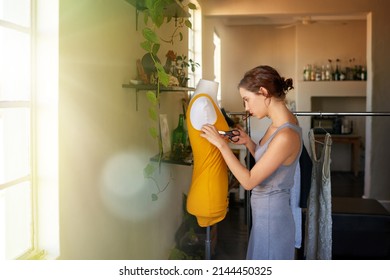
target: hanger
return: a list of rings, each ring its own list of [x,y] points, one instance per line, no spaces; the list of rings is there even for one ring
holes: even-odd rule
[[[319,128],[325,132],[325,135],[329,133],[326,129],[322,127],[321,123],[322,117],[322,112],[320,112],[320,119],[318,125],[320,125],[316,128]],[[326,144],[325,143],[321,141],[315,139],[315,138],[314,136],[314,140],[317,144],[318,143],[322,145]]]

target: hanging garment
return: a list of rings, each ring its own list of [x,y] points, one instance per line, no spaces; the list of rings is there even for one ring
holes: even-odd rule
[[[194,164],[191,186],[188,194],[187,203],[187,211],[196,217],[199,226],[204,227],[210,226],[224,219],[226,215],[228,207],[228,171],[227,166],[219,150],[206,139],[200,136],[200,126],[195,128],[191,119],[196,114],[205,114],[205,107],[213,107],[212,113],[215,114],[215,123],[209,123],[215,126],[219,130],[229,130],[228,125],[223,115],[211,97],[206,94],[197,94],[190,102],[187,112],[187,118],[186,118],[188,133],[193,154]],[[195,113],[193,106],[201,97],[201,106],[197,104]],[[210,108],[206,111],[210,112]]]
[[[300,168],[300,179],[301,183],[300,198],[300,207],[303,208],[307,208],[307,202],[310,190],[311,185],[312,167],[313,166],[312,161],[308,152],[304,144],[303,147],[299,162]]]
[[[289,260],[294,259],[295,247],[295,225],[291,205],[291,196],[290,192],[294,185],[295,176],[299,162],[299,155],[291,165],[282,165],[276,170],[271,175],[252,190],[251,198],[252,220],[252,226],[248,244],[247,259],[260,259]],[[266,152],[270,143],[280,130],[288,128],[297,132],[301,139],[301,128],[295,124],[285,123],[276,130],[264,144],[256,146],[255,155],[255,160],[258,161]],[[301,140],[301,150],[302,148],[302,138]]]
[[[294,184],[290,192],[290,204],[294,220],[295,228],[295,248],[301,248],[302,240],[302,210],[300,206],[301,186],[301,171],[300,164],[297,164],[296,169],[294,176]]]
[[[311,149],[311,156],[313,164],[312,173],[312,182],[307,205],[306,222],[305,255],[307,259],[312,260],[316,259],[323,260],[330,260],[332,257],[332,230],[331,193],[330,158],[332,141],[330,133],[326,133],[320,156],[318,159],[316,149],[319,145],[316,142],[313,129],[309,130],[309,138]]]

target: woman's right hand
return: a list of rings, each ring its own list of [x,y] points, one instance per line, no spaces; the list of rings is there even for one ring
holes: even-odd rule
[[[236,125],[235,129],[237,129],[240,133],[240,135],[234,138],[237,139],[238,137],[238,141],[234,142],[230,142],[237,145],[245,145],[251,141],[250,137],[249,136],[245,131],[240,125]]]

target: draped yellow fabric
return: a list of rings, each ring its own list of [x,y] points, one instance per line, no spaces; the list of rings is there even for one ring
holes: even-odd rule
[[[203,96],[209,98],[212,103],[217,114],[217,119],[214,125],[219,130],[229,130],[228,125],[224,117],[210,96],[206,94],[197,94],[191,101],[188,108],[186,118],[188,133],[193,153],[194,161],[194,166],[191,185],[187,199],[187,211],[195,216],[200,227],[205,227],[210,226],[224,219],[226,215],[228,206],[228,174],[226,164],[219,150],[205,139],[199,135],[202,133],[191,125],[190,114],[193,102],[198,98]]]

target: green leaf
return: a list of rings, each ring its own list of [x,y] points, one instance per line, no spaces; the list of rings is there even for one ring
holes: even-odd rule
[[[163,25],[164,20],[164,16],[161,14],[157,14],[154,19],[155,20],[153,20],[155,24],[157,27],[161,27],[162,23]]]
[[[149,12],[150,17],[154,24],[158,27],[159,27],[162,25],[164,18],[163,12],[166,5],[166,2],[163,0],[146,0],[145,3],[146,6]]]
[[[183,36],[182,32],[179,32],[179,41],[182,41],[183,40]]]
[[[151,52],[152,48],[152,43],[149,41],[145,41],[140,44],[141,48],[147,51],[147,52]]]
[[[157,139],[158,137],[158,132],[156,128],[157,127],[150,127],[149,130],[149,132],[153,139]]]
[[[152,176],[154,173],[156,169],[155,165],[154,165],[150,163],[148,164],[147,164],[143,171],[144,173],[144,177],[147,178],[152,177]]]
[[[149,14],[147,10],[146,9],[143,13],[144,17],[144,24],[147,25],[148,24]]]
[[[148,111],[149,111],[149,115],[150,119],[152,119],[154,121],[158,120],[157,119],[157,113],[155,108],[154,107],[150,107]]]
[[[147,98],[151,104],[155,106],[155,104],[156,106],[158,102],[155,92],[151,91],[147,91],[146,95],[147,97]]]
[[[189,29],[192,29],[192,24],[187,18],[184,23]]]
[[[163,86],[168,86],[169,82],[169,74],[167,74],[162,66],[160,67],[162,68],[157,68],[157,72],[159,81]]]
[[[190,2],[189,4],[188,2],[188,8],[194,10],[198,9],[197,8],[195,4]]]
[[[152,50],[151,51],[153,55],[157,57],[157,54],[160,48],[160,44],[158,43],[159,44],[154,44]]]
[[[157,44],[159,43],[159,39],[157,35],[152,29],[148,28],[144,28],[142,31],[142,33],[145,39],[153,43]]]
[[[152,201],[157,201],[158,199],[158,198],[157,194],[152,194],[151,197],[152,197]]]
[[[155,65],[157,71],[160,71],[165,72],[165,70],[163,66],[160,62],[156,62]]]
[[[164,72],[165,73],[160,73],[159,71],[159,79],[162,85],[166,87],[169,85],[169,75]]]

